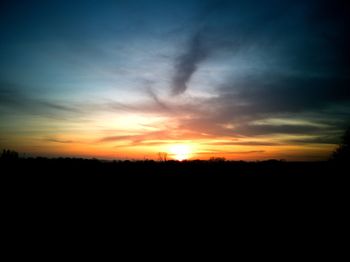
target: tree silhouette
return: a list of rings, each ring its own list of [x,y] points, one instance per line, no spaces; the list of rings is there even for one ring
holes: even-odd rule
[[[223,157],[212,157],[208,160],[211,162],[224,162],[227,160]]]
[[[11,160],[9,161],[16,160],[19,158],[19,154],[15,151],[9,150],[4,149],[0,157],[1,160],[5,160],[6,161]]]
[[[158,158],[160,162],[166,162],[167,161],[168,153],[164,152],[159,152],[158,154]]]
[[[350,161],[350,126],[345,132],[344,137],[343,135],[342,141],[339,145],[338,147],[333,153],[331,157],[331,159],[336,161],[343,162]]]

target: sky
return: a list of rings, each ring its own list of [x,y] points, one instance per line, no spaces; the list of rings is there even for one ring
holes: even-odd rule
[[[213,0],[160,1],[156,0],[70,1],[6,0],[0,2],[0,148],[9,148],[30,156],[47,156],[92,157],[108,159],[157,159],[158,152],[167,152],[172,159],[207,159],[215,157],[237,160],[284,159],[294,161],[326,159],[339,142],[344,130],[350,123],[350,42],[349,31],[350,9],[347,0],[295,0],[291,1]]]

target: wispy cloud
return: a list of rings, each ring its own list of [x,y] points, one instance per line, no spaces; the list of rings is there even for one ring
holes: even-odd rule
[[[45,141],[56,143],[66,144],[70,144],[76,142],[72,140],[68,140],[53,138],[45,138]]]
[[[183,54],[178,57],[175,66],[175,72],[174,76],[172,80],[172,94],[177,95],[182,93],[186,91],[188,82],[189,82],[192,76],[196,71],[200,62],[202,62],[208,55],[208,51],[205,46],[202,36],[203,32],[199,31],[194,34],[190,40]]]
[[[40,115],[50,117],[62,117],[67,114],[72,114],[76,115],[82,112],[77,107],[69,105],[62,104],[54,101],[49,100],[41,99],[27,92],[25,92],[26,88],[22,86],[10,83],[4,82],[0,82],[0,110],[1,108],[0,114],[5,114],[13,112],[17,112],[26,115],[24,114]]]

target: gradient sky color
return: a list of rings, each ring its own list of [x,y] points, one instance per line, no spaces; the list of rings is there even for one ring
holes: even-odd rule
[[[190,148],[190,158],[205,159],[212,157],[225,157],[229,159],[259,160],[274,158],[292,160],[325,160],[335,147],[350,120],[350,53],[349,22],[350,14],[348,1],[334,0],[253,1],[249,0],[227,1],[223,0],[151,1],[132,0],[98,1],[87,0],[67,1],[11,0],[0,3],[0,148],[10,148],[29,155],[91,157],[111,159],[157,159],[157,152],[169,152],[171,157],[173,148],[185,146]]]

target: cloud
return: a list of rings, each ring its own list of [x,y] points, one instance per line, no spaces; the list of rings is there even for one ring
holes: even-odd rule
[[[278,134],[293,135],[321,134],[329,136],[329,140],[336,141],[338,136],[346,125],[346,121],[350,116],[349,110],[350,106],[350,96],[347,90],[347,79],[286,75],[277,75],[261,74],[234,79],[232,82],[227,81],[221,88],[217,89],[217,96],[207,98],[199,97],[193,97],[176,101],[168,100],[162,101],[153,95],[153,89],[149,95],[152,99],[152,104],[141,102],[137,104],[129,105],[128,112],[156,115],[164,114],[178,127],[169,131],[154,135],[149,134],[126,138],[137,142],[149,139],[185,139],[189,137],[200,139],[219,137],[230,138],[238,138],[249,137],[253,139],[245,144],[253,146],[260,146],[259,142],[254,144],[254,137]],[[274,124],[254,124],[258,120],[267,120],[272,118],[291,119],[299,120],[299,124],[278,123]],[[104,138],[111,141],[120,139],[120,137]],[[317,143],[321,142],[316,140],[304,141],[307,143]],[[235,145],[239,145],[241,141],[237,141]],[[164,108],[172,110],[159,110]]]
[[[36,97],[28,92],[29,89],[20,85],[17,85],[12,83],[0,82],[0,114],[7,114],[12,112],[16,112],[24,114],[41,115],[51,117],[62,117],[67,114],[72,114],[76,115],[81,113],[81,110],[76,107],[66,105],[48,100],[41,99]]]
[[[253,150],[251,151],[222,151],[214,152],[216,151],[202,152],[196,152],[196,154],[201,155],[213,155],[217,154],[221,155],[234,154],[234,155],[236,154],[240,155],[245,154],[256,154],[265,153],[265,150]]]
[[[345,77],[338,78],[328,77],[314,77],[299,75],[301,76],[274,74],[264,74],[260,75],[253,75],[239,78],[230,83],[226,83],[222,90],[217,102],[228,106],[232,105],[232,111],[238,112],[242,114],[273,113],[300,112],[310,110],[326,108],[327,106],[338,103],[348,103],[350,100],[350,93],[348,90],[349,78]]]
[[[248,124],[248,125],[237,126],[238,131],[246,136],[268,135],[275,134],[314,134],[312,133],[323,131],[323,129],[319,127],[306,125],[282,125],[284,124],[278,125],[253,125]]]
[[[349,25],[349,5],[345,5],[343,1],[310,1],[293,1],[285,2],[273,1],[267,9],[266,4],[254,1],[208,1],[199,13],[197,20],[193,21],[188,43],[179,50],[179,55],[176,59],[171,86],[172,95],[177,95],[185,92],[192,77],[197,71],[203,62],[220,53],[224,53],[228,57],[235,58],[237,54],[244,54],[247,61],[252,58],[248,56],[264,57],[261,70],[252,72],[258,75],[262,69],[271,74],[269,77],[282,72],[302,72],[307,75],[331,75],[336,76],[349,74],[350,63],[348,57],[349,51],[347,47],[350,43],[350,38],[346,31]],[[280,64],[273,65],[272,61],[279,61]]]
[[[10,83],[0,82],[0,101],[2,106],[10,106],[19,105],[21,104],[20,101],[24,101],[24,105],[26,100],[24,95],[16,89],[18,88],[17,85],[12,84]]]
[[[221,146],[278,146],[283,144],[281,143],[274,142],[270,142],[262,141],[263,142],[257,141],[242,141],[236,140],[238,141],[230,141],[218,142],[214,142],[206,143],[210,145]]]
[[[295,144],[297,143],[300,144],[339,144],[340,142],[340,136],[344,133],[342,132],[338,132],[337,134],[329,135],[319,135],[315,137],[307,137],[295,139],[290,139],[286,141],[286,143]]]
[[[196,72],[201,64],[203,62],[211,56],[222,52],[226,52],[232,55],[243,49],[248,49],[252,46],[262,41],[261,38],[264,38],[264,33],[270,33],[271,29],[270,24],[274,23],[284,15],[289,8],[273,8],[268,11],[258,3],[255,3],[256,8],[254,9],[248,4],[238,1],[238,4],[231,1],[207,1],[199,12],[197,18],[191,26],[195,28],[190,31],[190,36],[186,45],[180,49],[179,55],[176,59],[172,81],[171,90],[173,95],[181,94],[185,92],[192,77]]]
[[[159,145],[163,143],[159,140],[166,141],[187,140],[191,140],[204,138],[208,138],[208,137],[193,130],[187,130],[179,128],[174,127],[174,128],[163,129],[158,131],[147,131],[132,135],[121,135],[107,136],[100,138],[97,142],[101,143],[120,142],[129,142],[129,145],[135,145],[133,146],[142,145],[152,145],[149,143],[153,143],[155,145]]]
[[[110,136],[104,137],[98,140],[100,141],[97,142],[103,142],[101,143],[108,142],[114,142],[130,140],[134,138],[136,138],[140,136],[130,135],[125,135],[121,136],[117,135],[115,136]]]
[[[188,82],[197,69],[200,62],[202,62],[208,55],[208,49],[206,49],[205,44],[203,40],[203,36],[202,36],[204,32],[198,31],[193,35],[188,44],[184,53],[179,56],[176,61],[175,68],[175,72],[174,76],[172,80],[172,94],[177,95],[182,93],[186,91]]]
[[[130,142],[130,144],[135,144],[133,145],[139,144],[145,141],[152,140],[157,140],[160,138],[163,140],[171,139],[175,139],[178,138],[178,134],[176,132],[172,131],[165,130],[162,130],[158,131],[152,131],[144,132],[139,134],[131,135],[118,135],[102,137],[102,138],[97,141],[101,143],[112,142],[118,142],[123,141]]]
[[[160,100],[160,98],[158,96],[151,87],[146,87],[146,92],[153,101],[155,104],[159,106],[159,109],[164,110],[170,110],[169,106],[167,104]]]
[[[76,141],[70,140],[65,140],[54,138],[46,138],[45,141],[57,143],[68,144],[73,143]]]

